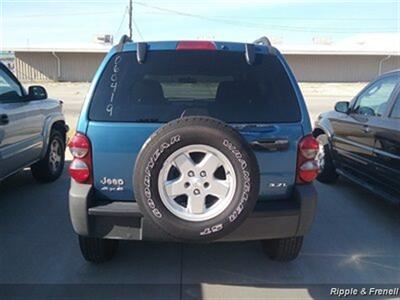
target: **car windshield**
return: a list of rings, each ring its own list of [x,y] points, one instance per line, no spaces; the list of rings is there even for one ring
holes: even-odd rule
[[[197,115],[211,116],[229,123],[252,123],[295,122],[300,120],[300,112],[295,92],[283,65],[275,55],[258,55],[254,65],[247,64],[244,53],[236,52],[212,51],[149,51],[145,63],[139,64],[136,58],[136,52],[127,52],[116,54],[110,59],[97,84],[90,107],[89,119],[97,121],[136,122],[158,122],[163,123],[182,116]]]

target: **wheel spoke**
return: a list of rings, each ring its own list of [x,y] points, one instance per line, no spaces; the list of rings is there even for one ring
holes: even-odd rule
[[[167,209],[176,216],[184,220],[195,222],[209,220],[222,213],[229,205],[232,201],[236,187],[236,180],[235,171],[230,161],[222,152],[215,148],[207,145],[198,144],[194,145],[189,145],[178,149],[165,160],[158,176],[158,188],[161,200]],[[219,176],[216,172],[218,168],[222,168],[226,176]]]
[[[57,141],[53,141],[53,143],[51,145],[51,152],[56,153],[58,152],[59,145],[58,145]]]
[[[187,192],[184,186],[183,180],[179,178],[179,179],[167,181],[165,184],[165,189],[169,197],[174,198],[181,195],[186,194]]]
[[[214,179],[211,183],[209,188],[207,191],[208,194],[219,198],[220,199],[224,199],[227,195],[230,189],[230,185],[226,180],[222,180]]]
[[[184,153],[175,158],[175,159],[173,163],[175,166],[181,173],[186,174],[191,170],[193,170],[195,166],[194,162],[193,161],[190,156]]]
[[[204,195],[190,195],[189,197],[188,195],[187,209],[189,213],[197,214],[201,214],[204,213],[206,208],[205,203],[205,199]]]
[[[320,141],[319,147],[319,151],[316,158],[318,165],[320,169],[321,172],[324,167],[325,161],[325,156],[324,147],[320,140],[319,143]]]
[[[215,155],[211,153],[207,153],[199,164],[199,168],[203,170],[209,175],[213,175],[215,172],[222,164],[221,160]]]

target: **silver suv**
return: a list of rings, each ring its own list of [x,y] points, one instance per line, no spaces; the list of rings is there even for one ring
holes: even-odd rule
[[[27,92],[15,76],[0,62],[0,180],[26,167],[31,167],[32,174],[38,181],[45,182],[50,182],[59,178],[63,170],[67,127],[62,111],[62,102],[58,100],[48,99],[46,90],[40,86],[30,86]]]

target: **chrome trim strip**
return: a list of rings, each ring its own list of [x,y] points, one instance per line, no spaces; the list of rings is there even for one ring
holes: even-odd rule
[[[39,141],[37,142],[32,144],[28,144],[28,145],[24,147],[19,147],[22,145],[20,144],[25,144],[26,142],[15,144],[9,146],[2,149],[0,149],[0,159],[6,159],[10,158],[15,155],[25,152],[33,148],[42,148],[43,142],[44,141]]]
[[[347,144],[361,148],[365,150],[367,150],[373,152],[374,150],[374,148],[361,144],[345,139],[335,136],[333,136],[333,140],[335,141],[336,140]],[[336,146],[335,148],[337,148]]]
[[[394,154],[380,150],[375,148],[373,151],[374,153],[384,156],[389,157],[391,158],[400,160],[400,156],[398,156]]]

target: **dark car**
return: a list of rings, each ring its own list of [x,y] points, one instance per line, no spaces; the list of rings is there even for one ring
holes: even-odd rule
[[[396,203],[400,202],[400,69],[380,76],[368,85],[350,102],[338,102],[335,106],[335,110],[321,114],[316,122],[313,134],[319,141],[322,149],[319,156],[320,173],[317,178],[320,182],[329,183],[335,181],[340,174],[344,177],[383,197]]]

